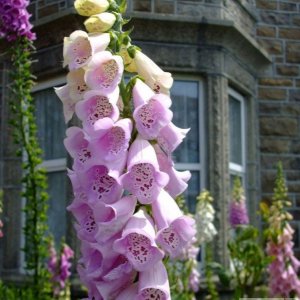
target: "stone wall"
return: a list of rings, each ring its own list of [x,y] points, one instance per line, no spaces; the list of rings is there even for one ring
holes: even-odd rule
[[[299,129],[300,123],[300,75],[299,71],[300,57],[300,4],[298,0],[279,1],[265,0],[257,0],[256,4],[260,19],[257,28],[257,38],[260,44],[264,46],[272,57],[273,62],[270,67],[259,80],[258,87],[260,130],[261,172],[261,181],[262,195],[265,199],[269,199],[272,193],[276,171],[275,172],[276,163],[280,160],[282,161],[293,206],[291,211],[295,219],[294,226],[296,230],[296,246],[300,255],[299,235],[300,215],[300,133]]]

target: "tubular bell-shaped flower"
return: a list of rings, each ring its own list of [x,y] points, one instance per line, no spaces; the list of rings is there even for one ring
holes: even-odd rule
[[[183,129],[176,126],[171,122],[170,123],[160,130],[159,134],[157,138],[157,141],[160,146],[167,155],[171,155],[172,152],[176,149],[186,136],[190,129]]]
[[[116,20],[116,16],[114,14],[106,12],[102,12],[104,13],[94,15],[87,19],[84,23],[86,30],[91,33],[98,32],[105,32],[111,28],[114,24]]]
[[[98,91],[93,90],[89,91],[84,94],[84,100],[77,103],[75,107],[75,110],[78,117],[83,123],[83,127],[86,132],[92,132],[93,126],[97,120],[105,118],[109,118],[113,120],[113,121],[117,121],[119,117],[119,110],[116,104],[118,100],[119,96],[119,90],[116,88],[113,94],[106,95]]]
[[[117,296],[116,300],[121,300],[136,299],[138,292],[138,283],[134,283],[124,290]]]
[[[167,272],[162,262],[158,262],[145,271],[140,273],[138,289],[139,293],[138,294],[137,300],[150,300],[155,299],[166,300],[170,300],[170,291],[168,277]]]
[[[137,80],[135,85],[133,89],[133,98],[135,110],[134,109],[133,117],[136,122],[136,126],[138,131],[143,138],[151,140],[157,137],[160,130],[168,124],[171,120],[173,116],[172,112],[168,109],[171,105],[171,100],[168,96],[161,94],[156,94],[145,84],[141,80]]]
[[[173,198],[166,192],[162,190],[158,197],[157,201],[152,203],[152,210],[154,219],[159,231],[158,231],[156,239],[157,243],[166,251],[169,253],[170,257],[174,258],[180,255],[183,249],[191,240],[194,236],[196,232],[195,227],[195,221],[190,217],[184,216]]]
[[[87,196],[88,202],[91,205],[96,205],[99,201],[107,204],[111,204],[119,200],[123,191],[120,185],[117,180],[117,172],[113,172],[109,171],[107,167],[103,165],[95,165],[85,172],[78,173],[79,182]]]
[[[92,165],[96,163],[95,156],[92,156],[91,148],[90,143],[82,129],[78,127],[69,127],[66,132],[67,137],[65,138],[64,143],[65,147],[73,158],[74,162],[73,166],[74,170],[83,170],[88,168]]]
[[[162,251],[158,248],[155,242],[155,233],[152,221],[149,215],[142,210],[140,210],[130,218],[123,231],[120,239],[116,240],[113,246],[114,250],[122,254],[127,257],[127,258],[133,266],[135,270],[139,271],[143,271],[147,270],[150,266],[156,263],[162,259],[164,255]]]
[[[98,225],[98,231],[96,237],[97,240],[102,243],[109,239],[122,230],[127,222],[132,216],[137,202],[135,196],[125,196],[116,202],[112,204],[108,205],[101,203],[97,204],[97,210],[96,221]]]
[[[74,3],[75,8],[78,13],[79,14],[83,16],[89,16],[101,13],[107,10],[109,6],[109,1],[107,0],[76,0]]]
[[[169,91],[173,83],[173,79],[171,73],[165,72],[160,68],[147,56],[140,51],[136,51],[135,55],[134,60],[136,67],[137,73],[144,78],[147,85],[157,93],[169,94]]]
[[[188,182],[191,177],[191,173],[188,171],[178,171],[174,168],[174,164],[170,157],[166,155],[162,149],[157,145],[154,146],[154,147],[157,157],[159,165],[161,171],[164,172],[169,175],[169,181],[165,188],[166,191],[173,197],[175,197],[181,194],[185,191],[188,186],[187,182]]]
[[[100,157],[102,157],[103,161],[117,161],[123,158],[123,156],[127,154],[127,150],[129,145],[129,141],[131,137],[132,123],[130,119],[122,119],[115,123],[109,118],[104,118],[95,122],[93,127],[93,131],[90,132],[90,134],[93,139],[93,145],[97,150]]]
[[[63,66],[68,65],[70,70],[81,68],[87,65],[95,53],[105,50],[110,42],[110,38],[108,33],[98,34],[90,34],[90,35],[83,31],[79,30],[73,32],[70,36],[64,39],[64,47],[63,51],[64,61]]]
[[[63,104],[64,115],[66,123],[71,120],[75,110],[75,106],[78,101],[82,100],[84,91],[85,93],[88,88],[84,80],[84,69],[78,69],[68,73],[67,78],[67,84],[61,87],[55,88],[55,92]]]
[[[128,157],[127,164],[127,168],[128,172],[121,176],[119,180],[123,187],[132,193],[137,197],[139,202],[143,204],[147,204],[151,203],[155,201],[161,190],[168,182],[169,178],[167,174],[163,172],[159,171],[159,167],[154,149],[149,142],[140,138],[137,138],[130,147]]]
[[[85,75],[85,80],[87,84],[91,89],[95,90],[99,90],[103,91],[107,93],[111,93],[117,87],[120,82],[124,68],[123,63],[121,56],[113,55],[107,51],[103,51],[93,55],[91,60],[87,66],[87,69]]]

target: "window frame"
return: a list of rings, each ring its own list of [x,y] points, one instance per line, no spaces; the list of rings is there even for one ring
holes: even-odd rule
[[[206,142],[205,119],[205,114],[204,112],[205,108],[204,97],[205,93],[204,88],[204,81],[201,76],[175,73],[173,76],[174,81],[192,81],[198,83],[198,116],[199,116],[198,121],[199,131],[198,136],[199,140],[199,144],[198,163],[175,163],[175,168],[179,171],[183,171],[187,170],[193,172],[191,171],[195,171],[199,172],[200,181],[199,182],[199,194],[202,189],[206,187],[206,163],[205,159],[206,155]]]
[[[66,158],[51,159],[45,160],[39,165],[40,167],[45,169],[47,173],[55,172],[64,171],[67,169],[67,158],[65,157]],[[51,88],[52,88],[66,84],[66,77],[67,76],[63,75],[48,80],[42,81],[38,83],[32,88],[31,93],[33,93]]]
[[[231,175],[240,176],[242,180],[243,185],[245,185],[246,167],[246,159],[247,155],[246,150],[246,127],[247,123],[246,116],[246,98],[241,94],[232,88],[228,86],[228,108],[230,104],[230,96],[236,100],[240,102],[241,106],[241,111],[240,109],[241,115],[241,146],[242,164],[240,164],[234,163],[230,161],[230,149],[231,145],[230,140],[230,127],[229,128],[229,143],[228,141],[229,147],[229,174]],[[230,121],[228,122],[229,126],[230,126]],[[230,110],[229,113],[229,119],[230,117]]]

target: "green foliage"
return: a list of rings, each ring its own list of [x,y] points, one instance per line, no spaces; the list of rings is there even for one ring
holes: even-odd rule
[[[49,282],[49,274],[45,267],[45,260],[47,256],[47,234],[48,229],[47,222],[47,204],[48,196],[46,192],[47,187],[46,174],[39,166],[42,161],[42,152],[37,139],[37,129],[34,112],[35,110],[33,98],[30,93],[33,85],[33,77],[30,70],[32,63],[30,57],[34,47],[31,41],[23,37],[17,40],[13,47],[10,48],[12,61],[11,82],[10,88],[12,92],[13,96],[10,102],[10,107],[13,117],[11,124],[14,128],[13,136],[16,144],[20,146],[17,155],[22,156],[23,160],[22,166],[23,170],[23,179],[22,177],[23,190],[22,195],[26,201],[24,211],[26,215],[26,221],[23,229],[26,239],[24,250],[26,258],[26,268],[33,276],[32,291],[36,300],[41,299],[45,299],[44,291],[48,290]]]
[[[244,296],[253,297],[256,289],[261,283],[266,270],[266,268],[271,261],[271,258],[265,256],[262,245],[258,239],[260,237],[257,229],[251,225],[241,225],[236,227],[235,235],[228,243],[228,247],[231,259],[232,266],[232,270],[231,272],[223,268],[221,265],[217,264],[216,269],[220,279],[220,282],[225,286],[229,286],[229,284],[234,287],[235,293],[233,298],[237,300]]]
[[[0,300],[36,300],[35,289],[29,286],[23,287],[18,287],[14,285],[4,284],[4,283],[0,281]],[[45,294],[43,296],[43,300],[50,300],[51,298],[49,295]]]
[[[285,180],[282,167],[282,163],[280,161],[277,166],[277,174],[275,182],[274,192],[270,206],[265,202],[260,202],[260,209],[263,217],[269,224],[269,226],[264,232],[266,239],[272,239],[275,243],[279,235],[281,235],[283,228],[285,228],[287,223],[292,220],[292,216],[288,211],[287,213],[287,208],[291,206],[291,203],[288,198],[288,191]]]
[[[205,300],[217,300],[219,299],[219,295],[217,289],[216,284],[213,277],[213,267],[212,252],[211,245],[209,242],[206,246],[205,259],[205,273],[207,288],[208,295],[205,298]]]
[[[232,197],[234,201],[240,201],[240,200],[244,194],[244,192],[241,181],[240,177],[236,176],[235,176],[234,180],[232,193]]]
[[[168,273],[172,300],[191,300],[195,299],[195,295],[189,286],[189,280],[190,276],[193,266],[191,260],[178,260],[174,261],[169,259],[164,262]]]

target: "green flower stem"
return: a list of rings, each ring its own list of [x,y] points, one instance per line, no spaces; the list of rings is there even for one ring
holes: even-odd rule
[[[16,144],[21,146],[16,155],[25,157],[22,165],[23,171],[23,191],[22,195],[26,200],[24,211],[26,215],[26,220],[24,228],[23,228],[26,240],[24,250],[26,258],[26,268],[33,276],[33,292],[36,300],[47,298],[44,293],[48,284],[48,273],[45,267],[45,260],[47,256],[47,233],[48,229],[47,222],[47,202],[48,196],[46,192],[47,187],[46,172],[40,169],[39,165],[42,161],[42,151],[39,146],[37,138],[37,128],[34,113],[35,112],[33,99],[30,93],[33,85],[33,77],[30,72],[31,64],[30,56],[34,48],[32,42],[25,38],[19,38],[14,46],[10,48],[13,68],[11,74],[11,89],[14,95],[14,99],[10,102],[10,106],[14,119],[10,121],[14,128],[14,139]]]

